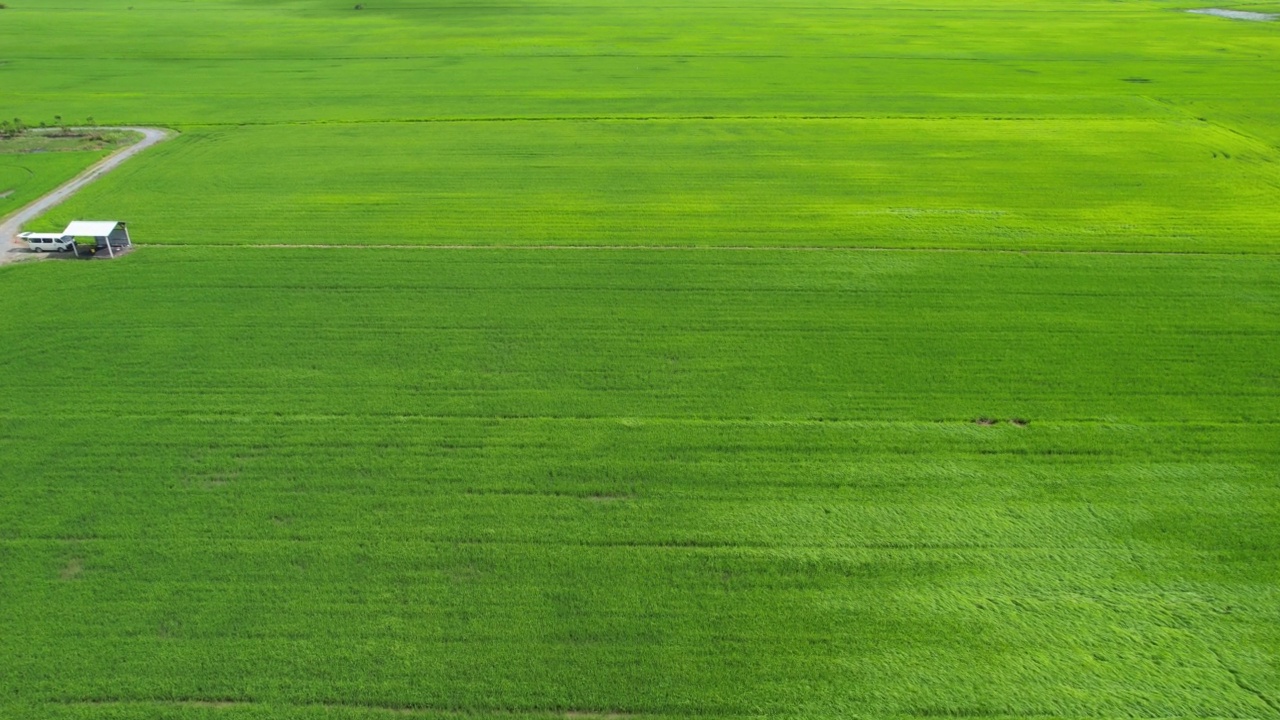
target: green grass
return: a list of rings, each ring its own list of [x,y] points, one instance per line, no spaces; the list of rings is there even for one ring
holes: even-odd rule
[[[47,261],[0,267],[0,718],[774,717],[779,718],[1280,718],[1280,311],[1280,26],[1183,14],[1195,2],[913,1],[874,5],[792,0],[779,3],[482,2],[278,0],[11,0],[0,14],[0,117],[170,126],[182,130],[31,225],[52,228],[73,217],[124,217],[141,248],[116,262]],[[88,161],[36,172],[48,187]],[[263,248],[285,243],[395,247]]]
[[[109,153],[109,151],[71,151],[59,152],[13,154],[0,152],[0,218],[17,210],[68,180]]]
[[[55,134],[53,130],[30,131],[0,140],[0,218],[5,216],[60,185],[122,145],[142,139],[139,133],[121,131],[104,131],[88,133],[73,132]]]

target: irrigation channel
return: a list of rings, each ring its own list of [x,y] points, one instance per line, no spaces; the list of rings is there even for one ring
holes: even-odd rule
[[[175,135],[174,131],[161,128],[131,127],[76,128],[96,130],[126,130],[143,134],[143,139],[119,150],[96,163],[65,183],[37,199],[0,221],[0,265],[19,260],[40,256],[27,253],[20,247],[16,237],[22,226],[68,198],[90,183],[114,169],[142,151]]]

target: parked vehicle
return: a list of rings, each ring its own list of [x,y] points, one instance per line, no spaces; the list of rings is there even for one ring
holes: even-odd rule
[[[68,252],[73,251],[74,237],[60,234],[46,233],[22,233],[18,237],[25,241],[29,249],[35,252]]]

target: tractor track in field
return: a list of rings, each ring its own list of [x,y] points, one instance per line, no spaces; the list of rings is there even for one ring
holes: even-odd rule
[[[27,252],[20,247],[16,237],[22,226],[70,197],[87,185],[119,166],[132,157],[153,146],[175,135],[175,131],[162,128],[136,127],[95,127],[91,128],[75,128],[79,130],[124,130],[142,133],[144,139],[120,149],[91,166],[68,181],[4,218],[0,223],[0,265],[25,259],[41,256]]]

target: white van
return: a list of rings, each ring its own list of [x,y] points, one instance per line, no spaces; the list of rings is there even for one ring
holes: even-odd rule
[[[29,249],[35,252],[68,252],[73,250],[74,237],[60,234],[48,233],[21,233],[18,237],[26,242]]]

